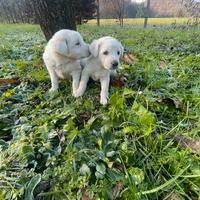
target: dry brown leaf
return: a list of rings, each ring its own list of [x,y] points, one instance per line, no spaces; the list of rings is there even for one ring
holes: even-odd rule
[[[125,86],[126,82],[127,79],[126,79],[125,75],[119,75],[121,76],[117,79],[110,80],[110,85],[114,87],[118,87],[121,88]]]
[[[0,84],[20,84],[20,81],[17,79],[0,79]]]
[[[117,80],[112,80],[110,81],[110,85],[114,87],[119,87],[120,88],[125,86],[124,82],[123,82],[119,79]]]
[[[112,161],[108,162],[108,167],[111,169],[114,163],[115,162]]]
[[[123,59],[123,60],[125,63],[130,65],[135,63],[139,60],[136,58],[137,57],[131,54],[124,54]]]
[[[86,194],[86,188],[82,188],[82,200],[95,200],[93,198],[89,198]]]
[[[166,98],[159,99],[158,102],[161,103],[167,104],[175,107],[176,108],[183,108],[183,106],[182,102],[178,101],[178,100],[166,97]]]
[[[87,112],[82,112],[78,114],[82,119],[89,120],[91,117],[91,112],[85,111]]]
[[[124,183],[120,182],[116,184],[112,191],[113,197],[113,199],[116,199],[119,195],[121,191],[123,188],[123,184]]]
[[[195,139],[188,137],[180,135],[175,134],[174,136],[174,140],[179,143],[180,147],[183,148],[188,148],[193,152],[191,153],[198,154],[200,153],[200,140]]]
[[[159,63],[159,67],[162,69],[166,69],[168,67],[166,63],[164,61],[160,61]]]
[[[115,162],[114,164],[115,168],[119,169],[120,171],[124,171],[124,166],[120,163],[119,162]]]

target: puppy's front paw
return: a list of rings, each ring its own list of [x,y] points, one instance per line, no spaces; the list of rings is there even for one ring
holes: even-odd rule
[[[52,92],[57,92],[58,90],[58,88],[52,88],[54,87],[50,88],[49,92],[51,93]]]
[[[83,95],[83,92],[79,90],[77,90],[73,92],[73,96],[75,97],[79,97]]]
[[[100,102],[102,105],[106,105],[108,102],[108,98],[104,97],[101,97]]]

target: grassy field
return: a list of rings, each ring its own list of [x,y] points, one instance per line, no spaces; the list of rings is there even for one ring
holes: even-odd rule
[[[120,88],[112,86],[110,90],[110,104],[104,107],[99,104],[99,83],[93,81],[89,86],[83,98],[74,99],[71,94],[71,82],[62,80],[59,93],[50,94],[48,90],[50,86],[50,79],[41,59],[42,52],[46,43],[38,26],[26,25],[0,25],[0,78],[17,78],[22,82],[18,85],[10,85],[0,84],[0,200],[9,200],[13,199],[30,200],[36,199],[49,200],[101,199],[150,200],[200,200],[200,81],[199,77],[200,65],[200,30],[164,29],[125,29],[85,25],[78,28],[84,38],[88,42],[105,35],[110,35],[119,39],[133,59],[132,64],[127,64],[123,61],[119,74],[126,76],[127,80],[125,86]]]
[[[151,26],[163,26],[175,24],[178,25],[182,25],[187,24],[187,23],[189,19],[187,18],[149,18],[148,20],[148,24]],[[144,24],[144,18],[128,18],[124,19],[124,25],[135,26],[140,26]],[[101,22],[102,25],[115,25],[119,24],[119,21],[116,19],[102,19]],[[96,20],[90,20],[88,23],[89,25],[93,25],[96,24]]]

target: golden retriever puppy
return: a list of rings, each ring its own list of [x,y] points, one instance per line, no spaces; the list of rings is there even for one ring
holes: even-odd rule
[[[43,55],[43,59],[51,78],[51,87],[50,91],[54,91],[58,90],[59,86],[58,82],[59,78],[63,79],[67,78],[68,79],[72,78],[72,88],[73,94],[78,88],[80,79],[80,75],[82,70],[80,63],[80,59],[89,56],[89,45],[85,43],[82,37],[78,32],[70,30],[64,29],[55,33],[52,38],[48,42]]]
[[[112,37],[107,36],[93,41],[89,47],[91,54],[88,58],[82,59],[81,63],[84,67],[82,73],[79,87],[75,92],[73,96],[78,97],[83,95],[86,89],[89,78],[90,77],[94,80],[99,80],[101,84],[100,103],[104,105],[108,103],[109,91],[110,75],[116,73],[116,69],[120,66],[120,57],[123,55],[124,49],[121,43],[116,39]]]

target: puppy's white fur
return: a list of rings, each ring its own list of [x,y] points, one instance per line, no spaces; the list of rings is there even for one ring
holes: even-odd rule
[[[92,42],[89,48],[92,55],[90,57],[86,58],[81,61],[84,68],[82,72],[81,79],[78,90],[75,91],[74,96],[78,97],[83,95],[86,89],[89,78],[90,77],[94,80],[99,80],[101,84],[100,103],[104,105],[108,103],[109,91],[110,75],[116,72],[116,68],[119,67],[120,63],[120,58],[123,54],[124,49],[121,43],[116,39],[112,37],[107,36],[99,39]]]
[[[63,79],[66,78],[68,79],[72,77],[73,82],[72,86],[73,90],[73,94],[78,88],[80,79],[80,75],[82,70],[79,59],[89,56],[89,45],[84,42],[82,37],[78,32],[70,30],[64,29],[55,33],[52,38],[48,42],[43,55],[43,59],[50,75],[51,81],[51,87],[50,91],[55,91],[59,88],[58,79],[61,78]]]

